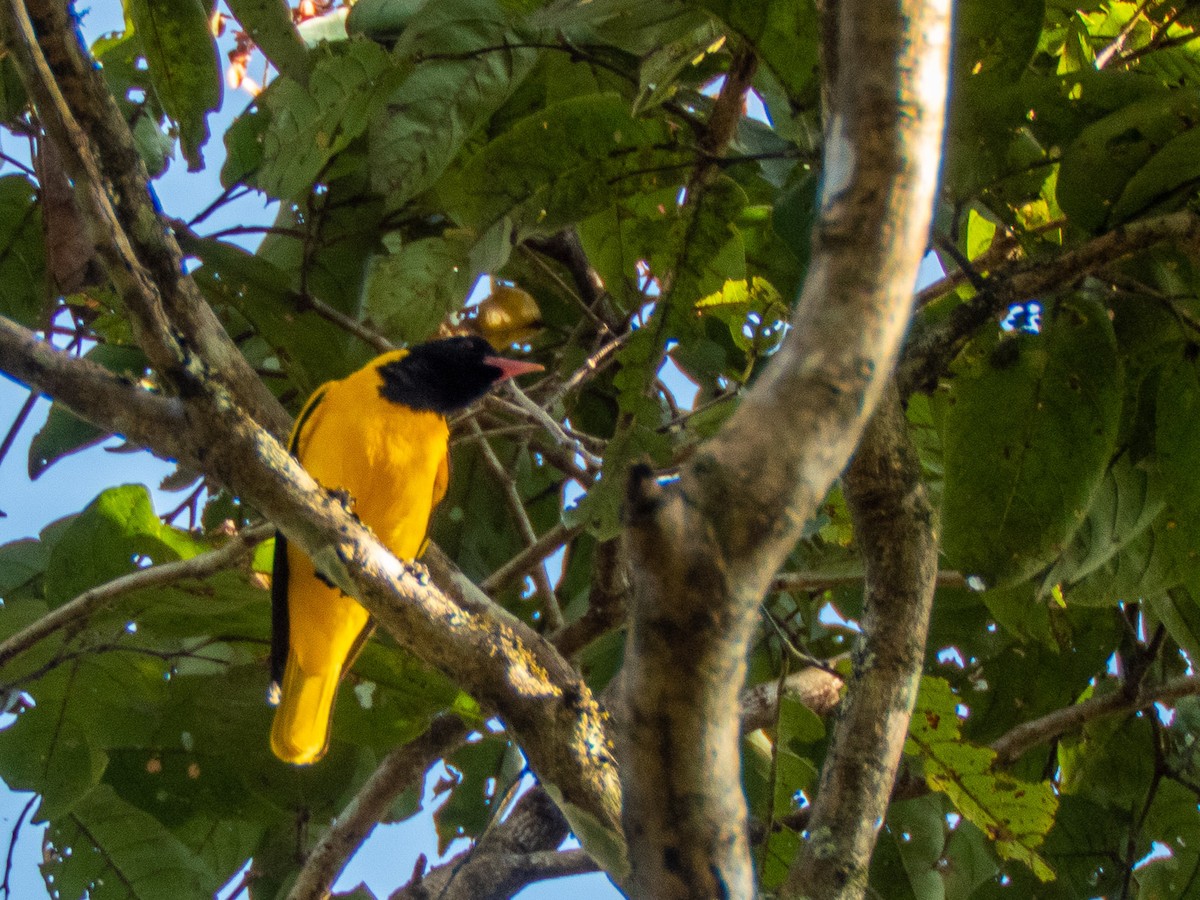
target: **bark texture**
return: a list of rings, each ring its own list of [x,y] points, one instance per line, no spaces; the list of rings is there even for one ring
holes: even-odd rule
[[[811,513],[845,465],[882,391],[909,318],[917,269],[926,245],[939,158],[948,64],[949,3],[878,3],[859,1],[838,3],[838,74],[826,145],[825,182],[810,271],[786,342],[722,431],[694,455],[676,483],[660,486],[646,468],[633,471],[627,498],[628,538],[634,572],[632,620],[623,678],[622,781],[626,799],[623,812],[632,865],[633,896],[661,898],[752,897],[754,885],[739,772],[739,691],[757,606]]]
[[[868,866],[890,799],[924,662],[925,644],[937,575],[937,545],[933,511],[921,480],[919,458],[911,441],[897,392],[892,388],[874,416],[844,480],[847,501],[866,563],[864,640],[854,659],[854,673],[836,726],[807,829],[808,839],[791,870],[784,897],[861,898],[867,886]]]

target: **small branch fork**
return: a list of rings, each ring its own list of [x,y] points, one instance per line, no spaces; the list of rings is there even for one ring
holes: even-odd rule
[[[1173,243],[1184,247],[1200,245],[1200,217],[1189,209],[1123,225],[1045,263],[1017,263],[998,267],[982,284],[975,296],[953,310],[942,324],[914,329],[896,375],[903,399],[917,391],[926,392],[932,389],[949,364],[979,327],[1014,303],[1062,290],[1132,253],[1163,243]],[[950,290],[956,282],[954,276],[949,276],[940,283]],[[923,296],[934,297],[935,284]]]
[[[499,459],[476,421],[472,419],[468,427],[477,440],[484,463],[503,491],[506,503],[527,548],[537,545],[538,537],[525,509],[514,479]],[[563,619],[556,595],[544,566],[539,564],[530,570],[530,576],[533,580],[537,596],[542,604],[545,626],[552,631],[562,627]]]
[[[878,4],[863,0],[843,0],[838,5],[839,71],[826,150],[826,176],[813,258],[788,337],[717,436],[696,450],[674,484],[660,485],[649,470],[634,470],[626,503],[633,586],[632,620],[623,673],[621,754],[625,825],[633,867],[633,894],[669,898],[754,896],[754,873],[746,837],[746,810],[740,782],[738,690],[743,680],[745,655],[762,597],[812,511],[842,470],[883,391],[911,311],[911,290],[926,243],[935,188],[948,72],[949,2]]]
[[[378,822],[382,821],[396,798],[412,785],[419,784],[432,762],[452,752],[465,738],[469,729],[455,716],[447,714],[437,717],[422,735],[388,754],[312,850],[288,896],[289,900],[325,900],[345,864]]]
[[[188,579],[202,579],[240,564],[260,542],[273,536],[275,528],[269,525],[257,525],[235,534],[220,548],[188,559],[149,567],[112,580],[89,590],[53,610],[0,643],[0,667],[54,633],[78,623],[115,603],[122,596],[135,591],[172,584]]]

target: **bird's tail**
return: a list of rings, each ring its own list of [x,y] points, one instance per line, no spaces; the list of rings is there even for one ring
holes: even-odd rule
[[[281,701],[275,712],[271,733],[271,747],[276,756],[286,762],[299,765],[315,763],[324,756],[328,747],[332,714],[341,672],[340,667],[311,674],[303,670],[291,653],[284,675]]]

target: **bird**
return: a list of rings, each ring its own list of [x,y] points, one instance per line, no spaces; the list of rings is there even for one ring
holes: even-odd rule
[[[446,493],[449,476],[447,415],[469,406],[501,381],[543,368],[535,363],[500,357],[484,338],[460,335],[382,354],[349,376],[320,385],[299,414],[289,442],[289,450],[321,486],[348,499],[356,515],[399,560],[413,561],[423,552],[431,513]],[[285,762],[303,766],[319,761],[327,752],[337,687],[373,630],[367,609],[335,587],[298,548],[290,547],[283,535],[277,532],[274,552],[272,586],[271,700],[277,704],[269,740],[274,754]]]

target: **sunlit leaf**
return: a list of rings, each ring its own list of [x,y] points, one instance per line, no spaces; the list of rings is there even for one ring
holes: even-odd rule
[[[946,794],[959,812],[986,833],[1002,858],[1017,860],[1028,866],[1041,881],[1053,881],[1054,873],[1037,851],[1053,823],[1057,802],[1050,783],[1029,784],[992,771],[993,751],[968,744],[961,740],[956,700],[945,680],[923,677],[906,744],[906,752],[920,756],[923,761],[926,781],[932,789]]]

